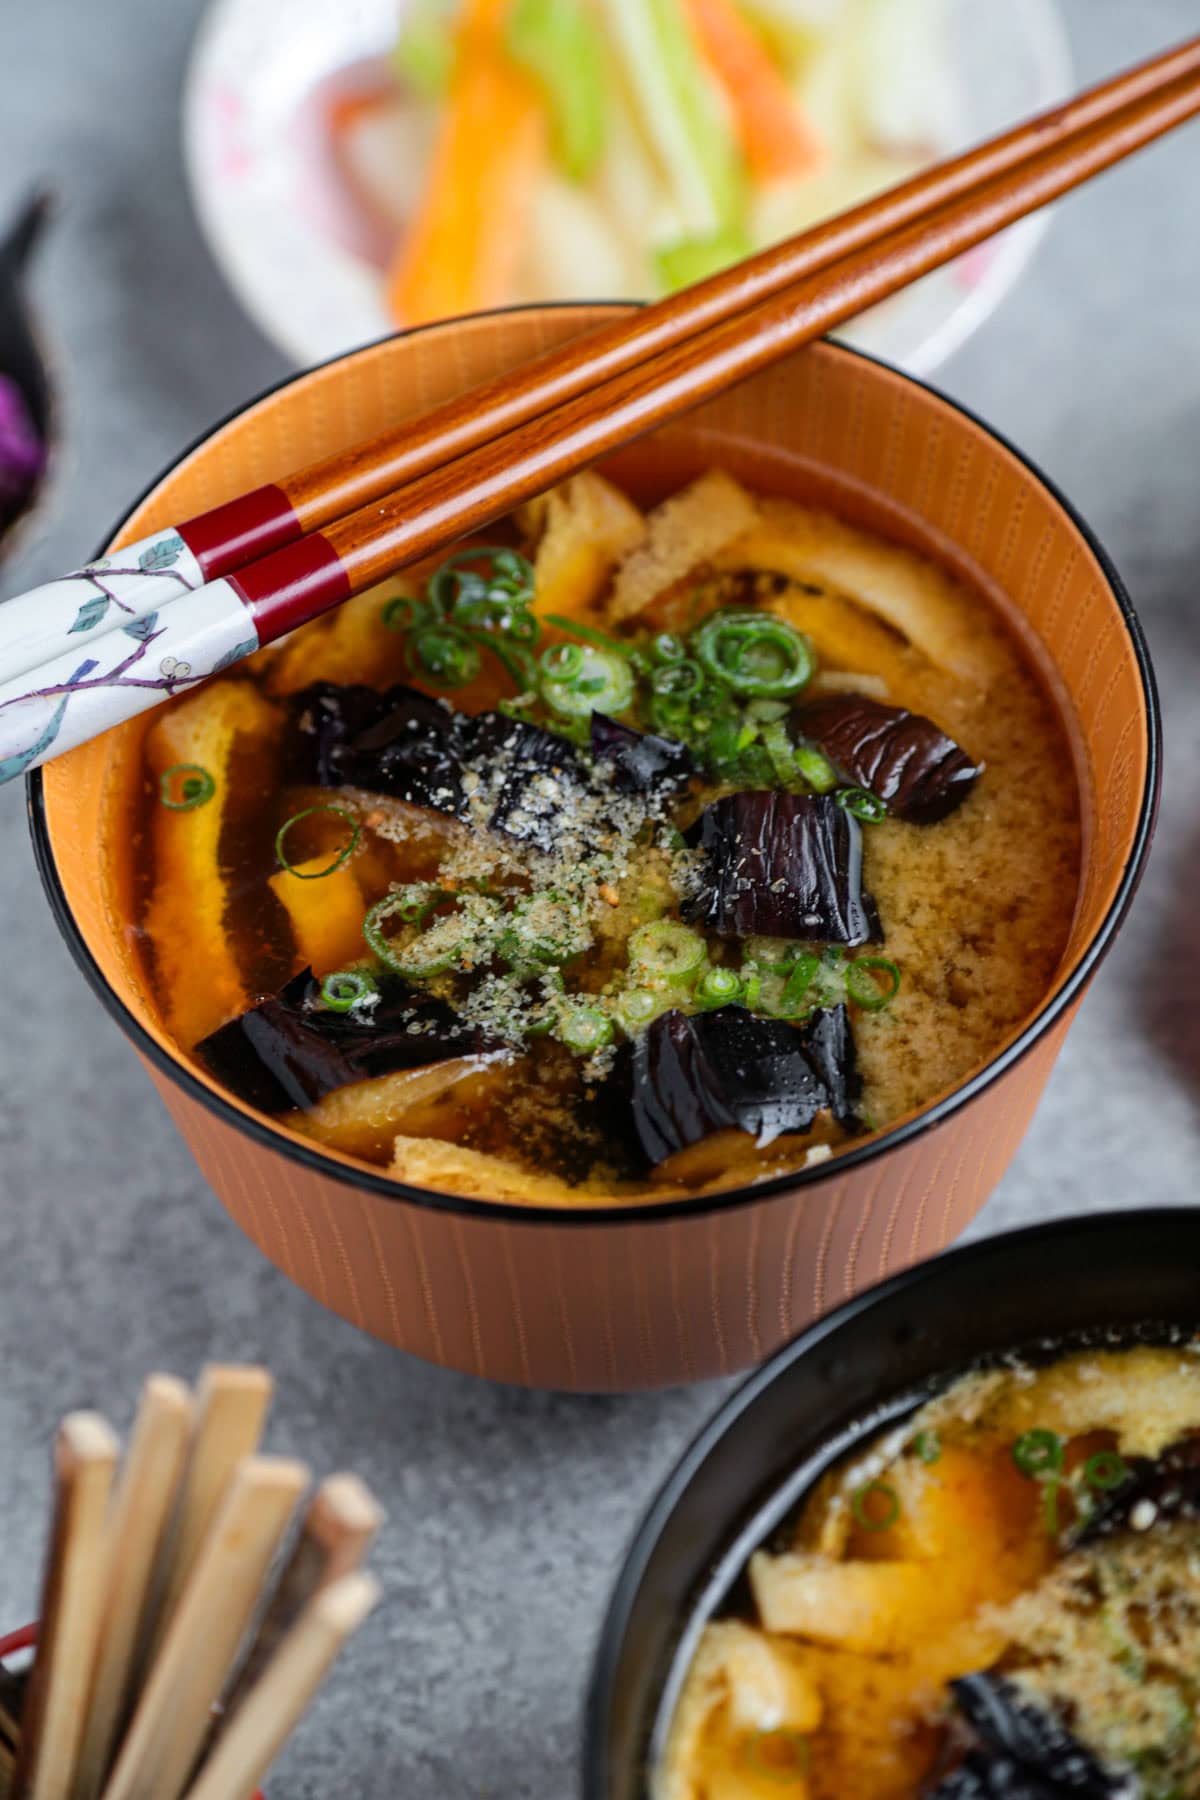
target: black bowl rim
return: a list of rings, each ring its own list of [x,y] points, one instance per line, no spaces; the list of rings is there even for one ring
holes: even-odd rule
[[[1114,900],[1072,974],[1017,1038],[965,1083],[907,1122],[828,1162],[763,1181],[691,1198],[598,1207],[547,1207],[470,1198],[412,1186],[382,1173],[339,1163],[317,1148],[286,1137],[210,1089],[147,1034],[105,980],[70,909],[57,870],[46,817],[42,772],[36,769],[26,777],[27,805],[35,860],[53,916],[74,959],[98,999],[142,1057],[202,1106],[249,1138],[306,1169],[377,1197],[454,1215],[532,1227],[552,1225],[582,1228],[694,1218],[756,1204],[851,1171],[926,1133],[967,1106],[1026,1055],[1081,994],[1111,946],[1140,882],[1156,821],[1161,784],[1161,718],[1156,683],[1144,633],[1130,597],[1112,561],[1086,521],[1036,463],[966,406],[887,362],[839,342],[824,340],[827,348],[884,369],[928,393],[978,427],[1025,466],[1067,515],[1096,557],[1126,626],[1141,678],[1147,718],[1147,772],[1136,832]],[[386,337],[280,379],[209,427],[150,481],[109,535],[113,536],[161,480],[217,432],[266,399],[309,374],[366,353],[391,340]],[[506,314],[626,308],[630,303],[570,301],[495,309]],[[495,314],[469,314],[417,328],[421,335],[455,329]]]
[[[995,1234],[922,1260],[857,1294],[820,1317],[772,1355],[735,1389],[688,1443],[645,1510],[627,1546],[608,1603],[594,1653],[584,1711],[582,1785],[583,1800],[609,1800],[597,1777],[608,1775],[607,1718],[612,1685],[624,1647],[629,1617],[649,1560],[688,1486],[722,1438],[757,1402],[764,1393],[823,1342],[848,1328],[878,1305],[930,1279],[953,1278],[954,1272],[1023,1246],[1050,1246],[1060,1237],[1115,1235],[1177,1223],[1181,1214],[1200,1218],[1200,1207],[1120,1208],[1097,1214],[1073,1214]]]

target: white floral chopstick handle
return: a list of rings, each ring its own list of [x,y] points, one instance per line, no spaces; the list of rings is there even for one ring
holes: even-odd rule
[[[228,667],[258,648],[259,640],[252,615],[231,583],[221,580],[199,588],[159,611],[130,611],[128,620],[113,630],[111,611],[91,642],[86,621],[68,634],[68,642],[77,635],[79,644],[0,684],[0,782],[8,781]],[[121,617],[129,603],[121,601]]]
[[[29,671],[41,668],[58,654],[114,628],[131,626],[201,586],[205,578],[197,560],[176,528],[170,527],[4,603],[0,610],[0,684],[6,684]]]

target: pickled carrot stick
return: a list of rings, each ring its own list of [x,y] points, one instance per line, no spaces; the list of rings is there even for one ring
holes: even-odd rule
[[[470,0],[460,27],[456,68],[440,126],[422,206],[399,246],[387,283],[388,307],[398,324],[410,326],[499,304],[506,299],[524,242],[528,212],[547,154],[548,122],[535,87],[505,57],[499,37],[508,0]]]
[[[751,174],[763,180],[814,173],[826,163],[826,148],[756,34],[730,0],[684,0],[688,17],[706,60],[730,103],[736,130]]]

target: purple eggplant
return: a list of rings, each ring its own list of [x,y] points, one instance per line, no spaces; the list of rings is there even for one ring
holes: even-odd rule
[[[321,983],[305,968],[278,992],[211,1034],[197,1046],[196,1053],[214,1075],[239,1098],[269,1115],[313,1105],[327,1094],[364,1078],[418,1067],[492,1048],[475,1029],[464,1024],[443,1001],[413,995],[401,983],[384,988],[376,1005],[339,1013],[321,1005]]]
[[[1107,1767],[1054,1716],[1024,1699],[1014,1684],[993,1673],[983,1672],[950,1683],[959,1713],[972,1743],[962,1763],[932,1790],[931,1800],[1138,1800],[1142,1787],[1131,1772]]]
[[[30,505],[44,472],[51,429],[53,405],[49,376],[26,301],[25,280],[29,261],[49,217],[52,203],[46,194],[33,195],[0,239],[0,534]]]
[[[639,793],[648,797],[673,797],[685,790],[695,770],[694,759],[686,746],[674,740],[652,734],[644,734],[603,714],[594,712],[591,717],[591,749],[597,763],[611,763],[613,785],[622,791]]]
[[[834,694],[806,706],[793,716],[796,727],[803,736],[818,746],[850,782],[873,793],[886,803],[894,816],[913,823],[928,824],[943,819],[959,807],[970,793],[982,770],[953,739],[928,718],[856,693]]]
[[[463,774],[474,771],[488,798],[490,827],[548,850],[552,848],[563,811],[573,807],[589,774],[575,746],[553,733],[494,711],[471,716],[454,711],[447,703],[401,684],[381,694],[370,688],[317,683],[290,698],[286,756],[289,779],[329,786],[357,786],[465,820],[472,814]]]
[[[1157,1459],[1139,1458],[1126,1459],[1127,1477],[1116,1486],[1095,1496],[1090,1510],[1075,1528],[1071,1537],[1072,1546],[1085,1545],[1127,1530],[1144,1530],[1176,1520],[1200,1521],[1200,1433],[1183,1439],[1164,1450]]]
[[[744,792],[720,799],[705,810],[687,838],[706,853],[699,889],[688,901],[684,915],[726,938],[760,936],[852,946],[883,940],[876,903],[862,887],[862,829],[857,819],[830,796],[762,792]]]
[[[627,1141],[631,1124],[639,1155],[647,1169],[720,1130],[741,1129],[765,1146],[782,1134],[810,1131],[820,1114],[827,1111],[849,1128],[854,1128],[853,1109],[860,1092],[853,1037],[845,1007],[817,1013],[801,1027],[759,1017],[733,1006],[692,1016],[674,1010],[659,1016],[638,1039],[623,1047],[597,1096],[607,1127]]]

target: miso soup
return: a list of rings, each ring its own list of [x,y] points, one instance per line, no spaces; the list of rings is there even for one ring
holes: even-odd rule
[[[648,508],[596,472],[576,476],[481,541],[359,598],[166,708],[146,733],[138,930],[165,1025],[181,1047],[241,1100],[291,1129],[420,1186],[534,1203],[718,1189],[821,1161],[926,1105],[992,1056],[1046,996],[1067,941],[1079,874],[1079,815],[1071,755],[1055,708],[1017,640],[989,603],[916,554],[793,501],[755,494],[716,469]]]
[[[1086,1351],[1037,1369],[1019,1364],[968,1375],[824,1478],[773,1541],[751,1557],[738,1606],[705,1626],[676,1710],[663,1763],[649,1779],[654,1800],[1064,1800],[1192,1800],[1200,1784],[1200,1342],[1175,1347]]]

